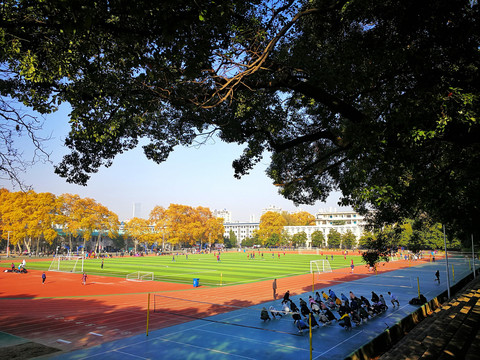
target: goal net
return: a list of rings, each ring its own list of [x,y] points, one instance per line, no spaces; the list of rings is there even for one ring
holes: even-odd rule
[[[75,273],[79,273],[83,272],[84,268],[84,257],[60,256],[56,256],[52,261],[48,270],[48,271],[69,272]]]
[[[138,271],[133,273],[127,274],[126,279],[126,280],[131,281],[153,281],[154,279],[154,273],[152,272],[146,272]]]
[[[332,272],[332,270],[330,264],[328,260],[322,259],[324,260],[314,260],[310,261],[310,273],[315,273],[313,272],[319,273]]]
[[[299,255],[312,255],[314,254],[319,255],[320,253],[320,249],[315,247],[311,247],[313,248],[297,248],[297,251]]]

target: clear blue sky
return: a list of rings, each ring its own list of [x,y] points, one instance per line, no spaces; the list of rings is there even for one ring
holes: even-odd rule
[[[217,141],[196,148],[177,147],[167,161],[159,165],[149,160],[144,156],[141,147],[117,157],[110,168],[101,168],[98,173],[93,174],[87,186],[72,185],[53,173],[53,164],[45,164],[39,163],[29,170],[23,177],[26,183],[33,186],[35,192],[49,192],[59,195],[66,193],[77,194],[82,197],[91,197],[117,214],[122,221],[132,217],[134,203],[141,204],[141,217],[147,218],[153,207],[157,205],[168,207],[170,203],[207,207],[211,210],[224,208],[232,212],[232,221],[248,221],[253,214],[258,222],[263,208],[273,205],[287,211],[295,211],[304,210],[314,214],[321,208],[340,208],[337,204],[339,195],[334,193],[326,203],[318,203],[313,206],[305,206],[295,207],[293,203],[283,198],[265,173],[270,158],[265,158],[250,173],[239,180],[233,177],[232,161],[242,153],[242,147]],[[51,152],[52,163],[58,163],[67,150],[62,143],[69,130],[68,119],[68,108],[65,107],[55,114],[45,118],[43,135],[52,137],[45,145],[47,151]],[[26,138],[21,138],[18,143],[27,158],[31,155],[31,148]],[[0,187],[4,187],[12,191],[18,191],[9,182],[0,180]]]

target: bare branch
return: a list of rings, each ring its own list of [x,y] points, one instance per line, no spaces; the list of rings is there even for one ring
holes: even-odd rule
[[[7,101],[4,97],[0,97],[0,179],[10,181],[14,187],[18,186],[21,190],[27,190],[31,187],[25,184],[20,175],[26,172],[28,168],[39,162],[49,162],[49,155],[43,147],[44,142],[51,138],[41,138],[38,133],[42,128],[42,123],[34,116],[24,113],[19,109],[13,106],[11,101]],[[17,150],[21,147],[16,144],[16,138],[20,139],[25,136],[28,136],[33,147],[32,157],[30,161],[26,160],[24,153]]]

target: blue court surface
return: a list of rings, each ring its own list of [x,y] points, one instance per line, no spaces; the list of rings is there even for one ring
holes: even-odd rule
[[[144,334],[108,343],[95,347],[47,358],[60,359],[130,359],[196,359],[270,359],[274,360],[291,359],[299,360],[310,358],[310,343],[308,329],[301,334],[297,330],[290,315],[274,320],[263,322],[260,318],[260,309],[272,305],[281,310],[281,301],[277,300],[247,308],[243,308],[226,313],[150,332],[148,336]],[[383,295],[389,307],[387,311],[348,331],[335,323],[312,330],[312,359],[343,359],[418,308],[408,304],[409,300],[418,295],[418,282],[422,293],[429,301],[447,289],[445,259],[412,267],[369,277],[346,283],[340,283],[331,287],[338,296],[342,293],[348,296],[351,290],[358,298],[362,295],[370,300],[372,291]],[[451,285],[471,273],[469,261],[464,258],[449,258],[450,279]],[[391,305],[388,290],[396,295],[400,302],[400,307],[394,309]],[[290,297],[299,306],[299,298],[307,300],[311,292]],[[434,272],[440,270],[441,284],[434,282]],[[314,289],[318,292],[329,289]]]

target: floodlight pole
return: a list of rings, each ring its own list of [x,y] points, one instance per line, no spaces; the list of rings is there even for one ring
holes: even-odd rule
[[[445,253],[446,263],[446,267],[447,285],[447,289],[448,299],[450,299],[450,279],[449,272],[448,255],[447,251],[446,238],[445,227],[443,224],[444,241]]]

